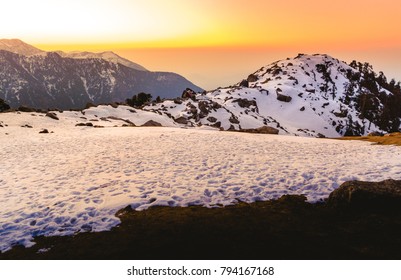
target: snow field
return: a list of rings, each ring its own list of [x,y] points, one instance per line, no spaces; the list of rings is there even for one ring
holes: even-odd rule
[[[239,200],[249,202],[274,199],[286,194],[304,194],[311,203],[325,198],[343,182],[353,179],[375,181],[391,178],[401,179],[400,147],[372,145],[366,142],[355,142],[273,135],[261,135],[197,129],[129,127],[113,127],[97,128],[72,126],[65,120],[56,121],[49,118],[31,117],[30,122],[35,128],[23,128],[19,126],[27,118],[26,114],[20,114],[21,120],[15,115],[2,114],[2,121],[10,126],[0,128],[0,175],[0,250],[4,251],[16,244],[31,246],[33,237],[39,235],[71,235],[79,232],[108,230],[120,222],[114,215],[120,209],[130,205],[138,211],[156,205],[177,206],[202,205],[206,207],[218,207],[235,203]],[[52,129],[56,133],[38,134],[39,125]]]

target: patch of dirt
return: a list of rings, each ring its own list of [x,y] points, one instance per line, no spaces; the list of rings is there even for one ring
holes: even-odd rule
[[[288,196],[273,201],[257,202],[249,204],[240,202],[236,205],[211,209],[198,206],[184,207],[155,207],[142,211],[136,211],[128,207],[119,211],[116,215],[121,219],[122,223],[108,232],[88,233],[80,233],[75,236],[55,237],[35,237],[36,245],[30,248],[16,247],[0,255],[0,259],[113,259],[118,260],[131,259],[275,259],[401,259],[401,209],[389,212],[377,211],[370,208],[365,210],[341,209],[331,207],[326,203],[314,204],[307,203],[304,196]]]

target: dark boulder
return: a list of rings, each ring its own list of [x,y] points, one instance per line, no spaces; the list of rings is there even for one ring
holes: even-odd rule
[[[211,116],[207,118],[208,121],[213,123],[217,122],[217,118],[216,118],[212,116]]]
[[[284,102],[288,102],[287,103],[291,101],[292,99],[292,97],[285,95],[281,94],[277,92],[277,100]]]
[[[204,101],[199,101],[198,105],[200,112],[200,118],[206,117],[210,112],[210,110],[208,102]]]
[[[340,187],[331,193],[326,204],[333,207],[348,208],[367,211],[376,211],[401,209],[401,180],[394,180],[390,179],[385,181],[377,182],[351,181],[343,183]]]
[[[187,99],[187,98],[194,99],[196,95],[196,92],[189,88],[186,88],[183,92],[182,94],[182,98]]]
[[[79,123],[74,126],[84,126],[93,127],[93,124],[89,122],[87,123]]]
[[[242,80],[239,85],[239,86],[244,87],[249,87],[249,82],[246,80]]]
[[[163,125],[155,121],[151,120],[150,120],[148,121],[141,126],[146,127],[160,127]]]
[[[176,118],[173,120],[177,123],[186,125],[188,122],[187,118],[186,118],[182,116],[177,118]]]
[[[24,106],[20,106],[19,108],[18,106],[18,111],[23,112],[36,112],[36,109]]]
[[[0,98],[0,112],[2,112],[10,109],[10,107],[4,100]]]
[[[45,116],[55,120],[59,120],[59,119],[56,113],[52,112],[47,112]]]
[[[49,133],[48,129],[44,129],[42,130],[38,133],[45,134]]]
[[[250,100],[242,98],[239,98],[235,100],[232,101],[239,104],[238,105],[242,108],[249,108],[251,106],[255,106],[256,108],[257,104],[255,100]]]
[[[254,74],[250,74],[252,75],[249,75],[247,79],[248,83],[254,82],[258,81],[258,77]]]

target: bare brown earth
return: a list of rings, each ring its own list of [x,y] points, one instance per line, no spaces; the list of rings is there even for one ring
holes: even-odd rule
[[[393,133],[383,136],[357,136],[347,137],[337,138],[335,139],[342,140],[359,140],[373,142],[380,145],[394,145],[401,146],[401,133]]]
[[[356,189],[352,183],[345,186],[344,192],[332,196],[327,203],[311,204],[306,202],[304,196],[284,196],[277,200],[247,204],[242,202],[232,206],[210,209],[198,206],[188,207],[154,207],[144,211],[135,211],[128,207],[119,211],[116,215],[121,219],[122,223],[108,232],[90,233],[82,233],[75,236],[59,237],[36,237],[34,246],[29,248],[17,247],[0,255],[0,259],[112,259],[116,260],[129,259],[272,259],[401,259],[401,204],[398,196],[391,205],[382,200],[374,201],[375,197],[369,189],[368,195],[361,195],[360,189]],[[401,190],[401,181],[390,181],[390,186]],[[367,197],[368,205],[359,203]],[[381,183],[376,183],[372,188],[380,187]],[[346,203],[337,203],[345,197]],[[384,193],[389,194],[387,186]]]

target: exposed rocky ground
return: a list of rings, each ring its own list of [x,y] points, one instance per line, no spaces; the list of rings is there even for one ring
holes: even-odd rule
[[[401,181],[388,180],[377,183],[372,183],[354,181],[345,183],[334,192],[325,203],[311,204],[305,202],[305,197],[301,196],[287,195],[275,200],[248,204],[240,202],[236,205],[212,209],[195,206],[189,207],[153,207],[143,211],[135,211],[128,207],[119,211],[116,215],[122,220],[122,224],[108,232],[94,233],[85,233],[67,237],[39,237],[35,239],[36,245],[30,248],[16,247],[0,255],[0,259],[401,259]]]

